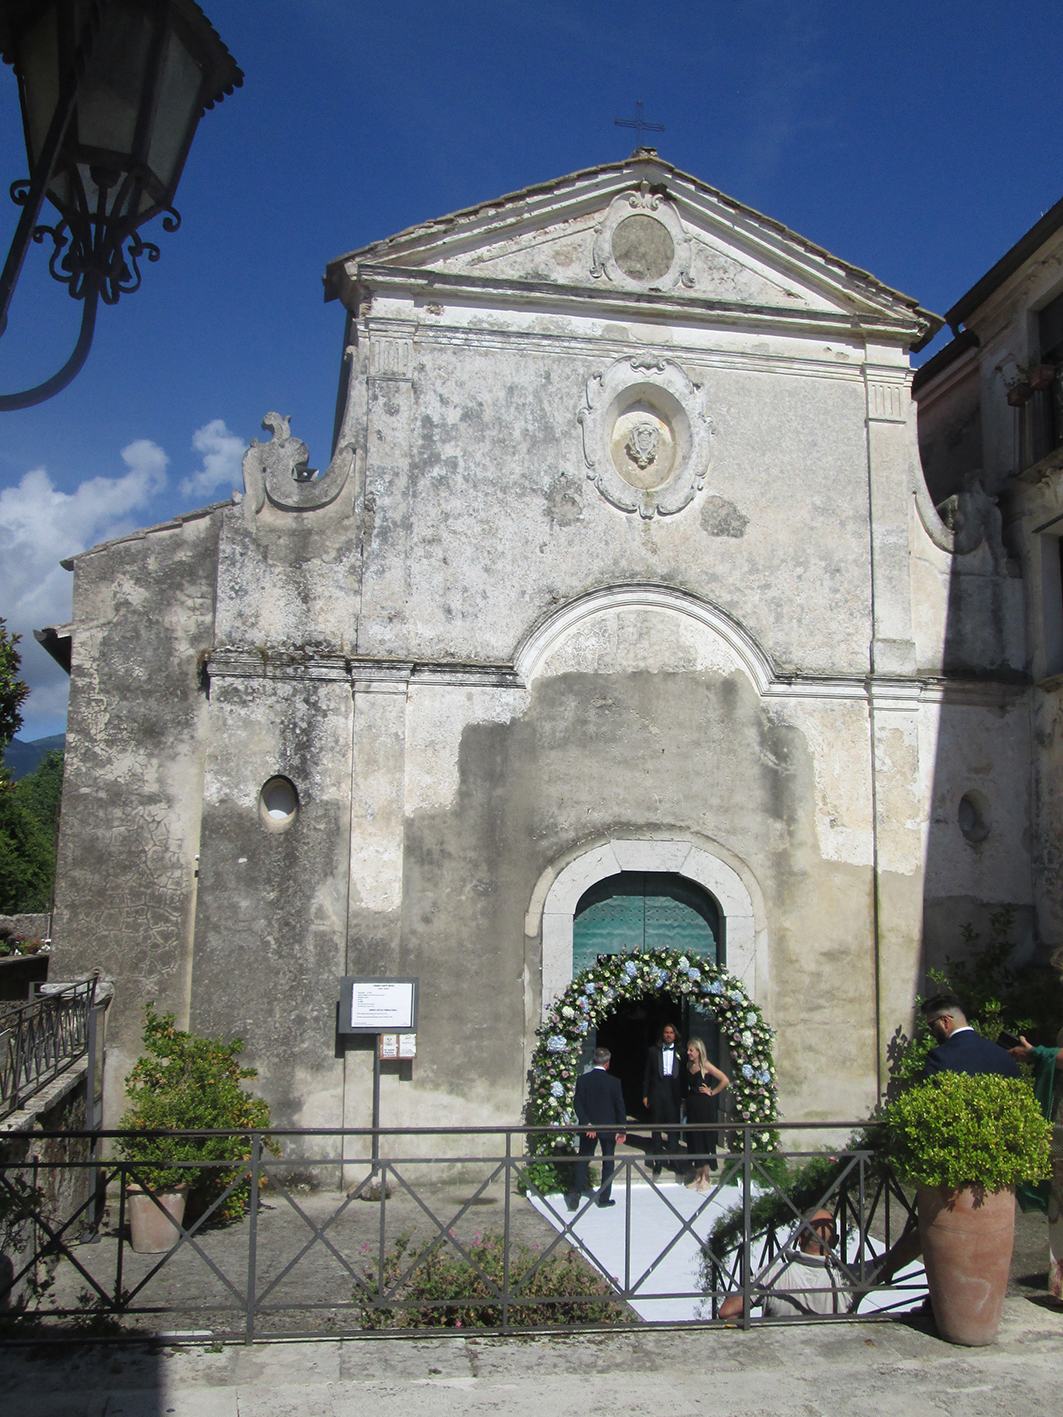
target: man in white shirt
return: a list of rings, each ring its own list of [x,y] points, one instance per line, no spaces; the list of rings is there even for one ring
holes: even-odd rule
[[[821,1209],[809,1217],[802,1228],[798,1249],[786,1248],[755,1282],[754,1304],[760,1304],[764,1317],[789,1317],[836,1314],[841,1311],[839,1304],[838,1281],[827,1252],[836,1242],[835,1222],[829,1210]],[[718,1314],[722,1320],[741,1316],[745,1307],[742,1295],[733,1293],[723,1301]]]

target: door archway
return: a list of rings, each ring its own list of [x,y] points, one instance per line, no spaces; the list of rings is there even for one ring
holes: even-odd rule
[[[525,926],[526,935],[533,938],[541,933],[541,989],[538,1002],[541,1019],[546,1017],[556,999],[569,985],[574,976],[573,957],[575,911],[587,891],[596,883],[624,872],[667,873],[685,878],[709,893],[717,905],[720,919],[720,939],[725,941],[727,971],[738,980],[746,995],[754,1001],[759,997],[765,964],[766,933],[756,918],[763,920],[763,907],[755,881],[745,867],[738,868],[691,839],[637,839],[617,837],[585,849],[559,869],[552,865],[543,873],[532,894]],[[754,893],[759,903],[755,911]]]
[[[724,946],[719,907],[708,891],[688,878],[667,872],[625,871],[595,883],[583,895],[575,908],[573,923],[573,975],[621,955],[630,956],[665,949],[676,951],[695,965],[724,963]],[[730,1066],[721,1056],[719,1032],[714,1015],[703,1007],[698,996],[674,990],[617,1000],[614,1009],[601,1017],[585,1039],[580,1064],[589,1068],[593,1048],[600,1045],[612,1050],[611,1073],[621,1081],[628,1114],[640,1121],[647,1120],[642,1100],[646,1051],[659,1037],[665,1023],[672,1023],[685,1041],[697,1036],[705,1043],[710,1061],[719,1066]]]

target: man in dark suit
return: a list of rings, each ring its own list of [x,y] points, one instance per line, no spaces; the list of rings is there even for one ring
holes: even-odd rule
[[[1019,1067],[1006,1050],[981,1036],[969,1025],[960,1000],[953,993],[941,993],[926,1001],[922,1007],[929,1029],[940,1044],[927,1054],[925,1072],[928,1077],[946,1071],[977,1075],[999,1075],[1016,1078],[1021,1075]]]
[[[949,1071],[974,1075],[1000,1075],[1013,1078],[1022,1076],[1018,1065],[1006,1050],[979,1035],[968,1023],[962,1003],[954,993],[938,993],[923,1003],[922,1010],[928,1026],[939,1044],[927,1054],[923,1075],[929,1077]],[[876,1284],[888,1284],[895,1274],[920,1256],[922,1248],[916,1220],[910,1216],[903,1233],[882,1259],[873,1278]]]
[[[622,1129],[626,1121],[626,1110],[620,1080],[607,1074],[612,1055],[607,1048],[595,1048],[592,1070],[578,1078],[575,1090],[575,1109],[579,1124],[596,1129],[581,1134],[579,1141],[579,1161],[576,1168],[575,1190],[565,1196],[569,1211],[575,1211],[587,1187],[590,1159],[599,1143],[602,1151],[602,1181],[596,1199],[598,1207],[614,1206],[616,1202],[610,1198],[612,1176],[615,1169],[613,1158],[617,1143],[623,1144],[627,1135]]]
[[[660,1129],[652,1132],[652,1170],[654,1175],[660,1174],[662,1150],[677,1158],[679,1151],[679,1128],[682,1093],[682,1054],[677,1031],[672,1024],[666,1024],[658,1043],[648,1050],[644,1075],[643,1104],[648,1110],[651,1123],[671,1126],[663,1138]],[[674,1169],[678,1162],[669,1162]]]

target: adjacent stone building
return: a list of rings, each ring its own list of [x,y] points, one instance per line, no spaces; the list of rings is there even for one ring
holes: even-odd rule
[[[1001,527],[1008,575],[1023,590],[1024,636],[1011,631],[1025,650],[1020,662],[1023,703],[1031,725],[1031,758],[1015,763],[1014,797],[1020,801],[1025,783],[1030,782],[1029,817],[1020,824],[1032,846],[1032,885],[1035,919],[1027,939],[1046,953],[1063,945],[1063,584],[1060,571],[1063,539],[1063,199],[1052,207],[946,314],[954,338],[917,372],[914,382],[919,418],[919,439],[927,481],[964,550],[980,537],[979,527]],[[950,613],[949,639],[957,641],[1009,613],[995,595],[975,602],[957,594]],[[984,800],[976,830],[998,831],[999,791],[995,801]],[[960,574],[971,556],[957,555],[953,563]]]
[[[333,459],[319,475],[284,418],[268,416],[273,437],[248,450],[244,495],[76,556],[73,624],[48,633],[72,674],[55,937],[62,972],[99,965],[117,979],[110,1054],[115,1081],[136,1054],[143,1001],[153,999],[199,1031],[243,1035],[278,1124],[327,1126],[368,1121],[370,1056],[337,1040],[336,1011],[342,974],[419,976],[418,1058],[384,1078],[387,1123],[513,1123],[520,1119],[531,1047],[543,1009],[591,952],[635,948],[654,931],[694,931],[738,975],[774,1024],[783,1113],[791,1118],[860,1117],[876,1102],[888,1040],[909,1018],[925,955],[957,944],[960,924],[1006,900],[1032,922],[1028,699],[1021,577],[1002,547],[998,509],[971,483],[943,521],[920,471],[909,358],[941,325],[913,300],[640,148],[633,156],[430,222],[331,263],[325,287],[347,316]]]

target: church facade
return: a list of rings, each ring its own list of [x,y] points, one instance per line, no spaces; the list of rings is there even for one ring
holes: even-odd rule
[[[1007,901],[1030,920],[1029,757],[1021,588],[987,499],[961,537],[936,512],[919,463],[909,357],[941,324],[915,302],[640,148],[632,157],[425,224],[331,263],[325,287],[347,316],[333,460],[317,475],[285,417],[245,457],[243,495],[75,557],[71,684],[55,933],[59,972],[101,967],[117,981],[109,1050],[114,1083],[136,1057],[144,1001],[152,998],[198,1032],[243,1036],[278,1126],[367,1125],[372,1058],[336,1036],[340,976],[417,976],[421,989],[416,1062],[386,1066],[381,1116],[387,1125],[518,1123],[536,1027],[580,961],[690,932],[740,979],[775,1029],[781,1110],[790,1120],[863,1117],[878,1098],[890,1037],[908,1025],[926,961],[958,946],[960,926]]]

